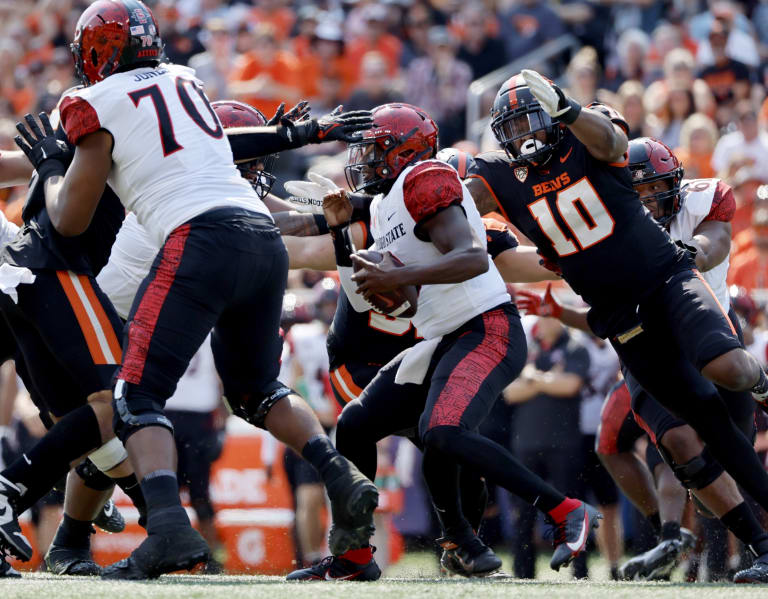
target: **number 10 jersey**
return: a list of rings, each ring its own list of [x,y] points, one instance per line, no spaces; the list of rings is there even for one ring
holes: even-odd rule
[[[108,131],[113,139],[112,158],[114,162],[107,181],[128,210],[135,213],[139,222],[147,229],[157,245],[161,246],[170,232],[180,225],[209,210],[232,205],[268,215],[267,209],[234,165],[231,149],[223,129],[202,90],[202,85],[191,68],[170,64],[163,64],[155,68],[140,68],[112,75],[93,85],[73,91],[64,97],[60,105],[61,121],[71,142],[77,145],[83,137],[101,129]]]

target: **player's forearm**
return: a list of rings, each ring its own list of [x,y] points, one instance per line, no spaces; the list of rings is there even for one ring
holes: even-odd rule
[[[487,252],[478,246],[468,248],[456,248],[444,254],[434,262],[427,264],[413,264],[396,269],[400,286],[407,285],[418,285],[460,283],[486,272],[489,268]]]
[[[23,152],[19,151],[2,151],[0,154],[0,188],[24,184],[28,183],[34,169],[32,165]]]
[[[730,252],[731,244],[731,227],[730,223],[715,221],[704,222],[697,230],[697,234],[687,243],[697,249],[695,261],[697,268],[703,272],[710,270],[724,261]]]
[[[295,207],[291,203],[276,196],[270,193],[262,200],[271,213],[286,212],[292,211]]]
[[[587,320],[588,309],[576,309],[563,306],[559,320],[567,326],[581,330],[592,334],[592,331]]]
[[[322,215],[291,211],[287,212],[277,212],[272,214],[275,224],[280,230],[281,234],[285,235],[303,237],[321,235],[328,232],[328,228]]]
[[[536,252],[534,247],[526,246],[520,246],[512,250],[508,250],[499,255],[494,261],[504,281],[512,283],[529,283],[550,280],[560,280],[560,276],[540,265],[540,257]]]
[[[569,127],[574,134],[586,147],[590,154],[599,160],[607,162],[617,162],[621,160],[628,147],[628,140],[626,135],[604,115],[588,108],[583,108],[574,122]]]

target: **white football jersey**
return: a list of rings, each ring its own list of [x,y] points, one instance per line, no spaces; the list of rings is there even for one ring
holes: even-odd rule
[[[430,242],[419,239],[414,232],[417,222],[412,211],[424,210],[426,215],[433,214],[455,200],[450,196],[441,198],[437,189],[421,189],[421,197],[414,199],[406,198],[404,186],[411,170],[429,168],[432,163],[442,171],[451,170],[461,188],[463,198],[461,203],[473,233],[482,247],[486,248],[485,228],[471,195],[452,168],[441,161],[428,160],[406,168],[401,173],[388,194],[376,196],[371,204],[371,233],[374,239],[373,249],[382,252],[389,251],[406,265],[437,261],[443,254]],[[511,301],[505,285],[490,256],[488,256],[489,268],[487,272],[461,283],[422,286],[419,295],[417,312],[412,319],[413,324],[426,340],[450,333],[472,318],[503,303]]]
[[[681,209],[670,222],[669,231],[671,238],[676,241],[688,242],[693,239],[696,228],[718,209],[720,202],[729,200],[722,199],[723,185],[720,179],[683,179],[681,186],[683,198]],[[729,255],[723,261],[708,271],[701,273],[704,279],[712,289],[719,302],[727,314],[730,304],[728,290],[726,282],[729,265]],[[725,191],[731,191],[727,187]]]
[[[159,247],[176,227],[211,209],[230,206],[268,214],[268,210],[235,167],[230,146],[220,122],[211,108],[192,69],[174,64],[163,64],[156,68],[141,68],[112,75],[95,84],[69,92],[60,103],[61,120],[71,142],[77,144],[82,137],[100,129],[110,131],[114,141],[112,153],[113,164],[107,181],[129,211],[134,213]]]

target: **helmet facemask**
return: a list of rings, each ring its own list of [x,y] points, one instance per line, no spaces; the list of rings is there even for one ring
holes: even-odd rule
[[[525,163],[535,166],[541,166],[547,163],[561,138],[560,126],[549,117],[538,104],[530,104],[520,108],[505,111],[499,114],[492,120],[491,127],[495,137],[512,161]]]
[[[634,168],[630,165],[633,181],[633,185],[637,191],[637,186],[662,181],[669,181],[669,189],[640,196],[640,202],[653,214],[656,221],[663,226],[667,225],[682,208],[682,198],[680,185],[683,175],[681,167],[667,173],[648,175],[644,168]],[[650,210],[655,206],[656,211]]]
[[[269,194],[277,178],[272,173],[278,154],[271,154],[261,158],[238,164],[237,167],[241,174],[251,185],[258,197],[262,200]]]

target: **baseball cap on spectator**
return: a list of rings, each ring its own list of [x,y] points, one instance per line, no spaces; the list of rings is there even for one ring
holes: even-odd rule
[[[318,23],[317,27],[315,28],[314,35],[318,40],[337,42],[343,43],[343,32],[341,27],[334,19],[327,19]]]
[[[386,6],[378,3],[370,4],[364,8],[363,16],[365,21],[372,23],[386,23],[388,20],[388,10]]]

